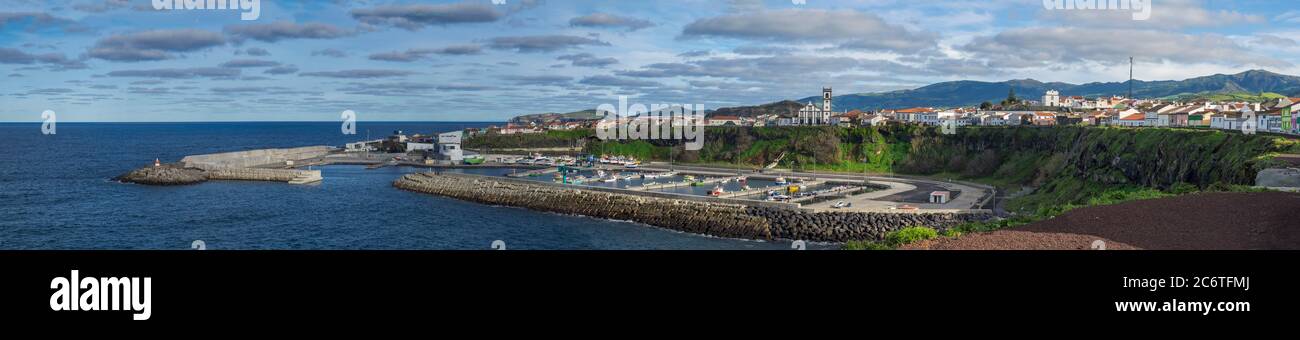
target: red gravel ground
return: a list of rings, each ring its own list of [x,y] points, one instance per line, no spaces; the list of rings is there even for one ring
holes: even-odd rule
[[[1214,193],[1194,194],[1171,198],[1136,201],[1113,205],[1077,209],[1052,219],[1016,228],[1020,231],[1066,233],[1093,235],[1129,244],[1144,249],[1218,250],[1223,249],[1300,249],[1300,194],[1277,192],[1253,193]]]
[[[1096,236],[1062,233],[1051,233],[1031,232],[1012,230],[1001,230],[987,233],[968,234],[956,239],[948,238],[942,238],[920,242],[903,246],[898,249],[905,250],[1089,250],[1094,241],[1099,240],[1105,241],[1105,250],[1134,250],[1138,248],[1123,243],[1102,239]]]
[[[1261,192],[1257,193],[1211,193],[1187,195],[1173,198],[1134,201],[1120,204],[1077,209],[1052,219],[1009,230],[965,235],[956,239],[938,239],[905,246],[900,249],[965,250],[1058,250],[1089,249],[1094,240],[1105,240],[1107,250],[1133,249],[1176,250],[1254,250],[1269,249],[1300,250],[1300,193]]]

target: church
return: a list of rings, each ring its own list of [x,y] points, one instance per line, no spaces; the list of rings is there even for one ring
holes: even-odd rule
[[[829,87],[823,87],[823,102],[821,107],[819,108],[811,102],[799,110],[797,118],[795,121],[796,125],[831,125],[830,118],[832,115],[832,89]]]

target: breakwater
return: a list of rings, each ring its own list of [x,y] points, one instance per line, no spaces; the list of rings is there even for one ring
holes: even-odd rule
[[[185,185],[201,183],[210,180],[272,181],[299,184],[321,181],[321,171],[315,170],[257,168],[261,166],[283,166],[289,161],[299,161],[323,157],[334,152],[336,148],[325,146],[311,146],[305,147],[278,149],[265,149],[187,156],[175,164],[162,164],[140,168],[114,178],[122,182],[152,185]]]
[[[887,233],[910,226],[921,226],[930,227],[941,231],[963,223],[986,220],[993,217],[988,213],[892,213],[870,212],[812,212],[796,209],[779,209],[767,207],[751,207],[746,210],[747,214],[768,220],[773,225],[772,236],[779,239],[836,242],[855,240],[883,240]]]
[[[450,173],[407,174],[393,183],[400,189],[488,204],[522,207],[534,210],[637,222],[679,231],[722,237],[765,240],[803,240],[821,242],[843,242],[853,240],[881,240],[887,232],[910,226],[919,225],[942,229],[965,222],[988,219],[991,215],[980,213],[862,213],[814,212],[796,208],[763,204],[759,202],[745,204],[730,200],[681,199],[599,190],[590,190],[556,184],[515,179]]]
[[[584,190],[541,184],[528,183],[523,180],[517,180],[448,173],[437,175],[429,173],[407,175],[396,181],[393,186],[401,189],[443,196],[481,203],[522,207],[534,210],[638,222],[680,231],[724,237],[751,239],[772,239],[770,224],[765,220],[745,214],[746,206],[735,204],[702,204],[698,202]]]
[[[166,164],[159,166],[151,166],[134,170],[114,179],[123,182],[151,185],[185,185],[196,184],[211,180],[271,181],[276,182],[289,182],[296,179],[309,178],[321,178],[321,172],[317,170],[270,169],[254,168],[216,168],[204,169],[183,167],[175,164]]]

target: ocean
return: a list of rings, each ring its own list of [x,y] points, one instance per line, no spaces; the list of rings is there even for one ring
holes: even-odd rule
[[[238,123],[59,123],[54,135],[44,135],[37,123],[0,123],[0,249],[189,249],[195,240],[202,240],[210,250],[323,250],[487,250],[498,239],[510,250],[669,249],[790,249],[790,243],[726,239],[682,233],[635,223],[538,212],[517,208],[486,205],[397,190],[390,184],[402,175],[423,170],[398,166],[367,171],[363,166],[323,166],[324,182],[305,186],[263,182],[212,181],[194,186],[156,187],[114,182],[111,178],[159,159],[171,163],[187,155],[267,148],[342,144],[367,138],[381,138],[397,130],[428,134],[489,125],[494,123],[406,122],[357,122],[357,135],[343,135],[338,122],[242,122]],[[474,173],[501,174],[503,170],[473,169]]]

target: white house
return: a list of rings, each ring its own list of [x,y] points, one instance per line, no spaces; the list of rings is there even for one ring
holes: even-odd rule
[[[345,144],[345,152],[357,152],[374,151],[378,149],[374,145],[382,144],[384,140],[381,139],[377,140],[365,141],[349,143]]]
[[[866,125],[875,126],[880,126],[888,123],[889,118],[881,114],[877,114],[873,115],[869,115],[862,118],[862,123]]]
[[[1002,126],[1007,124],[1006,119],[1001,115],[994,113],[983,113],[976,116],[978,120],[978,125],[991,126]]]
[[[1243,114],[1241,113],[1227,112],[1223,114],[1215,115],[1211,120],[1211,127],[1213,128],[1229,130],[1240,130],[1242,127],[1245,120],[1242,118]]]
[[[1125,115],[1121,115],[1119,119],[1112,121],[1112,124],[1118,126],[1133,127],[1137,127],[1146,126],[1147,118],[1145,113],[1138,112]]]

